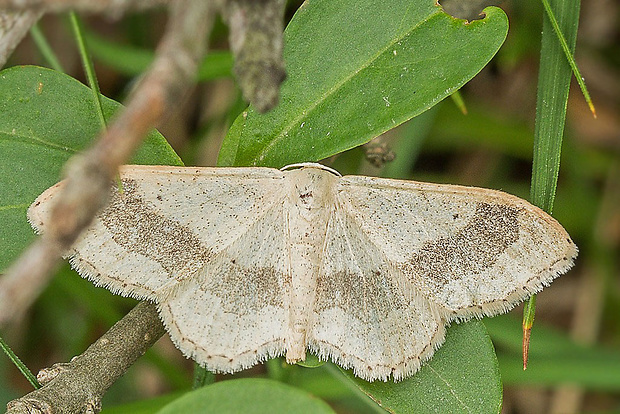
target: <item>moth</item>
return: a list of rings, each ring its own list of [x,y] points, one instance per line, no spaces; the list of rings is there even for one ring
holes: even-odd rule
[[[304,360],[308,350],[324,360],[331,360],[366,380],[401,380],[414,374],[444,341],[446,326],[452,321],[491,316],[506,312],[568,270],[577,256],[577,248],[563,227],[545,212],[521,199],[496,190],[359,176],[344,176],[321,164],[305,163],[282,168],[210,168],[130,165],[120,168],[121,185],[111,185],[111,200],[66,255],[80,275],[119,294],[155,302],[170,337],[183,353],[214,372],[232,373],[284,354],[288,363]],[[63,185],[63,181],[42,193],[28,210],[29,222],[41,234],[49,223],[50,209]]]

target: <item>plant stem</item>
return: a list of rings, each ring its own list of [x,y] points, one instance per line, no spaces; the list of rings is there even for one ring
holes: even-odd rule
[[[63,67],[55,53],[47,41],[45,36],[39,26],[37,22],[30,29],[30,33],[36,45],[40,52],[43,57],[53,69],[59,72],[65,72]]]
[[[99,118],[102,128],[105,129],[107,125],[101,101],[101,95],[98,82],[91,57],[87,50],[86,44],[84,39],[82,23],[78,15],[74,12],[70,12],[70,18],[77,45],[79,50],[86,76],[94,98],[96,112]]]
[[[28,368],[19,358],[8,345],[0,335],[0,347],[5,353],[11,361],[31,384],[35,389],[42,388],[38,381],[36,377]]]

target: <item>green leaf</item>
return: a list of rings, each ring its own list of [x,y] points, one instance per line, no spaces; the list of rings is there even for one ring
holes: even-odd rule
[[[38,67],[13,67],[0,72],[0,175],[3,179],[0,183],[0,270],[6,268],[33,238],[34,234],[26,219],[26,209],[42,191],[60,180],[62,166],[73,155],[87,147],[99,131],[100,123],[94,108],[92,95],[87,87],[71,77],[52,70]],[[149,135],[144,144],[131,161],[134,163],[181,165],[181,161],[159,133],[154,132]],[[120,104],[104,97],[102,103],[107,120],[120,108]]]
[[[394,0],[388,4],[371,0],[360,1],[334,0],[308,0],[296,13],[285,31],[285,55],[288,77],[281,90],[281,100],[278,107],[266,114],[260,115],[251,108],[239,117],[223,145],[219,164],[282,166],[294,162],[319,160],[367,142],[382,133],[425,111],[458,89],[482,69],[501,46],[507,33],[508,23],[505,14],[498,8],[485,8],[486,18],[468,23],[451,17],[431,0]]]
[[[617,394],[620,390],[620,358],[617,353],[610,358],[610,352],[598,353],[599,347],[587,351],[566,355],[552,355],[541,357],[530,354],[527,370],[523,371],[521,355],[510,355],[500,354],[498,357],[500,364],[502,376],[507,384],[511,385],[536,387],[555,387],[565,385],[601,392],[606,391],[612,391]],[[534,326],[535,333],[539,326]]]
[[[30,28],[30,34],[33,40],[36,45],[39,52],[44,59],[50,66],[53,69],[60,72],[65,72],[65,71],[56,54],[50,45],[37,22]]]
[[[448,330],[445,344],[437,351],[429,363],[425,364],[416,375],[399,383],[367,382],[354,376],[349,372],[344,372],[360,389],[388,411],[392,413],[499,413],[501,408],[502,392],[498,365],[492,344],[482,323],[477,320],[464,324],[454,324]]]
[[[198,414],[202,413],[235,414],[239,413],[268,414],[310,413],[315,414],[335,412],[324,402],[305,392],[279,382],[265,379],[239,379],[220,382],[190,392],[166,406],[157,413],[162,414],[193,413]]]

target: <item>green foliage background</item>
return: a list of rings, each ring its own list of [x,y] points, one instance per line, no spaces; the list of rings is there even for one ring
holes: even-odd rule
[[[158,132],[151,135],[133,162],[155,164],[214,164],[219,145],[218,165],[266,165],[279,167],[292,162],[325,160],[344,174],[355,173],[499,188],[527,199],[536,124],[538,156],[542,160],[555,157],[548,143],[562,135],[564,121],[534,113],[536,76],[531,88],[514,94],[529,106],[529,113],[501,102],[490,88],[508,88],[518,69],[536,62],[541,44],[538,35],[543,17],[514,4],[509,11],[513,29],[502,47],[508,26],[502,10],[488,7],[484,19],[466,24],[445,14],[430,1],[355,2],[314,0],[303,5],[286,29],[286,54],[288,79],[282,88],[281,106],[264,116],[245,108],[229,81],[232,59],[226,51],[216,51],[206,58],[199,75],[201,89],[220,92],[216,110],[203,109],[208,102],[195,97],[175,116],[180,127],[167,126],[162,133],[174,144],[176,154]],[[306,408],[298,412],[382,412],[380,405],[392,412],[500,412],[503,387],[524,386],[550,387],[570,383],[587,390],[617,392],[620,387],[620,356],[614,331],[619,322],[610,317],[611,334],[604,345],[580,345],[563,332],[544,323],[545,318],[559,326],[570,325],[570,317],[545,313],[544,302],[561,303],[562,286],[580,286],[581,280],[591,280],[599,290],[613,282],[618,263],[613,254],[618,245],[601,240],[595,217],[607,213],[610,189],[599,184],[617,175],[617,156],[577,138],[580,131],[571,130],[570,117],[554,214],[582,248],[577,268],[541,294],[539,314],[543,320],[534,327],[529,370],[522,372],[520,358],[520,313],[453,326],[444,345],[418,375],[401,383],[366,383],[328,363],[314,368],[288,366],[278,359],[234,376],[217,376],[214,383],[190,394],[192,365],[184,360],[167,340],[160,341],[104,398],[104,412],[154,412],[172,402],[163,412],[178,412],[199,402],[205,411],[233,412],[275,401]],[[33,237],[25,218],[25,210],[37,194],[58,180],[63,162],[90,143],[99,126],[88,89],[72,78],[47,69],[15,66],[0,72],[0,240],[0,268],[4,268]],[[94,287],[64,267],[17,330],[1,333],[33,371],[78,354],[136,303]],[[154,33],[146,28],[159,17],[154,14],[129,17],[115,27],[127,40],[110,41],[97,34],[98,22],[88,26],[87,43],[96,60],[103,93],[121,100],[133,76],[138,76],[151,59]],[[367,163],[359,146],[387,131],[383,137],[396,154],[396,159],[380,170]],[[0,404],[28,392],[28,386],[5,359],[0,358]],[[536,161],[534,175],[552,183],[543,204],[551,197],[557,173],[544,162]],[[447,97],[487,67],[462,92],[469,112],[464,116]],[[547,28],[543,38],[544,59],[563,60]],[[604,295],[596,291],[611,315],[619,302],[617,288]],[[557,80],[542,73],[538,84],[557,99]],[[576,15],[564,19],[567,37],[574,40]],[[104,112],[110,117],[119,105],[105,99]],[[575,2],[554,2],[559,16],[563,6],[574,11]],[[564,113],[565,99],[560,95],[552,110]],[[225,37],[225,28],[216,26],[214,44]],[[22,62],[18,52],[14,62],[44,64],[36,59]],[[252,398],[240,400],[241,390],[254,393]],[[603,316],[603,304],[597,302],[594,311]],[[106,84],[102,73],[116,76]],[[485,326],[497,350],[497,360]],[[222,142],[222,132],[232,125]]]

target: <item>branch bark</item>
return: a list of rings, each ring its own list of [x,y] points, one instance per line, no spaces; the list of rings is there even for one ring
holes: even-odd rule
[[[2,68],[11,54],[26,34],[32,25],[42,16],[43,12],[39,10],[20,10],[16,11],[0,10],[0,68]]]
[[[141,302],[82,354],[74,358],[68,363],[57,364],[38,373],[37,379],[45,386],[7,404],[7,414],[66,413],[99,412],[101,398],[110,386],[141,356],[164,334],[165,330],[159,319],[155,305],[149,302]]]
[[[164,5],[171,3],[170,0],[71,0],[0,0],[0,9],[15,10],[24,10],[28,9],[42,11],[40,10],[58,12],[73,10],[96,13],[105,13],[116,17],[128,11],[137,10],[137,11]]]
[[[104,13],[115,18],[119,18],[123,14],[129,11],[138,11],[168,4],[171,0],[50,0],[0,0],[0,69],[4,66],[8,58],[30,29],[44,13],[50,11],[57,12],[73,10],[95,13]]]
[[[283,45],[283,18],[286,0],[231,0],[226,2],[222,13],[230,28],[230,39],[231,49],[235,57],[235,65],[234,70],[245,99],[251,102],[258,111],[263,113],[276,106],[279,98],[279,87],[286,77],[282,55]]]

